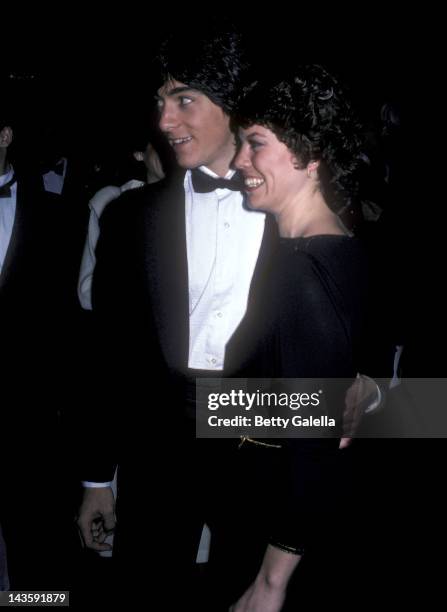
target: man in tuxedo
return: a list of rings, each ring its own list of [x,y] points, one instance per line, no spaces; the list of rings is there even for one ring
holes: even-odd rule
[[[65,227],[56,209],[47,200],[38,176],[33,178],[10,163],[8,152],[13,141],[13,122],[7,112],[0,114],[0,310],[1,332],[0,366],[1,376],[1,413],[2,441],[0,455],[2,474],[0,502],[0,518],[6,543],[11,589],[44,589],[67,585],[66,564],[67,545],[60,551],[60,534],[74,533],[70,523],[67,492],[61,484],[59,468],[67,473],[66,444],[62,438],[67,376],[70,370],[67,359],[70,355],[70,318],[74,312],[70,306],[71,286],[65,270],[64,239]],[[49,512],[49,508],[56,508],[56,516]],[[5,109],[6,96],[1,103]]]
[[[126,573],[136,586],[145,576],[133,559],[139,547],[151,551],[159,565],[154,584],[164,584],[162,567],[169,567],[169,579],[176,581],[192,576],[202,524],[211,475],[212,462],[196,459],[194,409],[195,377],[205,372],[219,377],[224,370],[225,346],[245,314],[250,284],[261,248],[269,249],[272,241],[264,237],[265,215],[250,212],[243,207],[242,183],[230,168],[236,149],[235,137],[230,128],[230,113],[236,101],[245,67],[240,49],[234,52],[238,36],[226,33],[217,39],[214,32],[205,37],[191,37],[183,51],[180,37],[165,48],[166,57],[159,57],[160,77],[158,92],[159,126],[173,148],[181,169],[168,179],[124,195],[107,208],[101,221],[101,235],[97,249],[97,266],[93,283],[93,314],[97,319],[103,353],[102,371],[98,373],[97,404],[107,402],[107,413],[94,421],[102,435],[92,439],[91,450],[85,447],[85,494],[78,521],[87,547],[104,550],[103,535],[115,526],[114,501],[109,484],[118,462],[118,522],[113,556],[126,559]],[[153,528],[138,514],[141,501],[152,505]],[[236,371],[238,366],[225,363],[225,372]],[[151,533],[149,542],[140,541],[148,529]],[[223,79],[216,81],[214,71],[221,73]],[[118,410],[112,417],[112,399]],[[176,556],[174,568],[169,560]]]

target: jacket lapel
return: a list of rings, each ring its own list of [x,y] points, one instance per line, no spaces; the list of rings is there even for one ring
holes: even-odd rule
[[[272,302],[272,292],[274,288],[275,277],[274,273],[278,239],[278,231],[276,221],[271,215],[267,215],[263,237],[258,257],[250,287],[246,313],[227,346],[225,356],[225,377],[236,377],[245,370],[247,363],[258,346],[261,340],[267,332],[266,328],[269,324],[269,315]]]
[[[168,366],[183,373],[187,368],[189,347],[189,309],[188,276],[185,218],[185,194],[183,184],[184,173],[182,173],[160,193],[156,201],[148,205],[144,212],[143,231],[144,257],[146,269],[146,278],[148,283],[155,322],[162,350]]]

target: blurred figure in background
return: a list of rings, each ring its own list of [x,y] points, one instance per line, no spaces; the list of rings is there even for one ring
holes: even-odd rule
[[[1,481],[0,518],[8,554],[8,568],[11,588],[28,590],[68,588],[73,547],[76,538],[70,501],[70,459],[65,438],[64,419],[69,406],[66,396],[72,369],[72,316],[76,305],[72,295],[72,279],[67,271],[70,254],[67,239],[68,230],[61,210],[45,191],[37,173],[33,172],[33,150],[26,146],[29,129],[19,109],[30,98],[7,82],[2,88],[2,102],[0,108],[0,302],[1,348],[0,354],[2,443],[0,450]]]
[[[96,262],[95,251],[100,232],[99,219],[107,205],[127,190],[141,187],[145,184],[151,184],[161,180],[165,176],[159,154],[152,143],[144,137],[134,139],[126,154],[124,159],[119,159],[118,167],[115,172],[115,181],[118,185],[124,180],[120,187],[115,184],[106,186],[99,190],[89,202],[90,216],[88,230],[83,252],[78,284],[78,295],[80,303],[83,309],[92,310],[91,291],[94,270]]]

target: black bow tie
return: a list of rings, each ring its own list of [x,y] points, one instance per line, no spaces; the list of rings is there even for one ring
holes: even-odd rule
[[[16,181],[15,175],[13,174],[12,178],[2,186],[0,188],[0,198],[7,198],[11,197],[11,187]]]
[[[223,189],[229,189],[235,191],[242,191],[244,186],[244,181],[242,176],[237,171],[231,179],[215,178],[197,169],[193,169],[191,173],[193,188],[196,193],[208,193],[213,191],[218,188]]]

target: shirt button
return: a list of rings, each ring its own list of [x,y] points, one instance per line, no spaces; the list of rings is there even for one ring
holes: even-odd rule
[[[222,312],[218,312],[217,315],[217,317],[221,318],[223,315],[223,313]]]
[[[227,230],[230,226],[231,225],[227,222],[226,223],[225,221],[224,226]]]
[[[210,360],[212,364],[216,364],[217,363],[217,359],[215,358],[211,358],[211,360]]]

